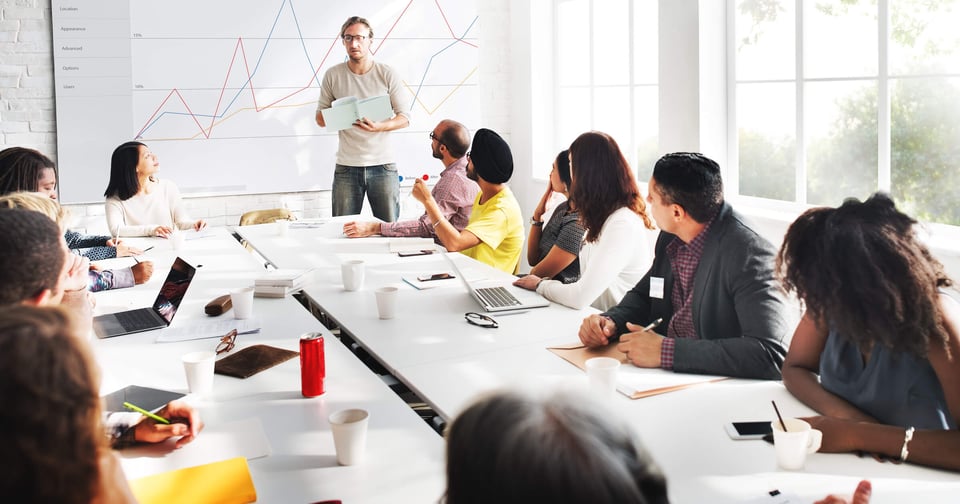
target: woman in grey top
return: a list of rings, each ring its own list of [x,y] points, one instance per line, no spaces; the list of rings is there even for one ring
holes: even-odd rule
[[[571,208],[569,200],[558,204],[548,222],[544,225],[543,218],[546,206],[555,192],[569,197],[568,189],[571,182],[570,171],[569,150],[563,150],[555,159],[547,188],[534,211],[527,243],[527,259],[532,268],[530,273],[542,278],[551,278],[567,283],[578,281],[580,274],[580,267],[578,257],[585,232],[576,210]]]
[[[943,289],[952,285],[943,268],[914,233],[915,220],[897,210],[889,196],[878,192],[863,203],[852,198],[837,208],[815,208],[804,213],[790,226],[778,256],[777,267],[787,291],[795,291],[807,310],[797,328],[782,369],[783,383],[792,394],[824,416],[808,419],[813,426],[823,432],[822,452],[865,451],[883,457],[960,471],[960,432],[956,429],[960,415],[960,304]]]

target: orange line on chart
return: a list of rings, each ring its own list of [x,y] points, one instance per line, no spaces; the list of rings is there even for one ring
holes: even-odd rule
[[[244,107],[236,110],[228,115],[223,117],[209,127],[218,126],[242,112],[250,111],[261,112],[255,107]],[[199,132],[190,137],[156,138],[149,138],[144,140],[153,141],[191,140],[201,137],[208,138],[203,132]],[[310,101],[296,104],[274,105],[270,109],[293,108],[307,106],[309,105],[315,107],[316,105],[316,101]]]
[[[474,67],[449,93],[440,100],[433,109],[429,109],[423,102],[412,88],[406,81],[402,81],[404,86],[415,96],[417,102],[424,110],[428,115],[432,115],[438,109],[461,87],[462,87],[467,80],[475,73],[478,67]]]

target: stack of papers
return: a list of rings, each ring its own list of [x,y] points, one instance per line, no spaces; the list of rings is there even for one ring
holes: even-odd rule
[[[548,350],[581,369],[585,369],[585,361],[594,357],[611,357],[621,361],[624,365],[619,368],[617,390],[631,399],[639,399],[652,396],[686,389],[698,385],[724,380],[728,378],[721,376],[677,373],[661,369],[640,368],[626,362],[625,355],[616,349],[618,343],[613,343],[604,347],[587,348],[581,342],[559,345],[547,348]]]
[[[259,278],[255,279],[255,287],[254,294],[258,297],[272,297],[281,298],[295,291],[300,290],[305,283],[312,279],[313,269],[278,269],[267,273]]]

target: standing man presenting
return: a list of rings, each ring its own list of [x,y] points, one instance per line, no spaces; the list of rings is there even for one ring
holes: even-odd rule
[[[443,163],[445,168],[440,175],[440,179],[433,188],[432,195],[446,218],[458,231],[462,231],[468,223],[474,199],[479,191],[478,185],[467,177],[466,168],[467,162],[466,153],[470,146],[469,132],[465,126],[453,120],[444,119],[430,133],[432,156]],[[426,212],[417,219],[391,223],[369,222],[349,222],[344,225],[343,230],[345,235],[352,238],[364,237],[376,234],[393,237],[414,236],[436,239],[436,231]]]
[[[388,95],[395,115],[387,120],[376,122],[364,117],[356,121],[352,127],[339,131],[339,143],[332,192],[332,212],[334,216],[356,214],[362,210],[364,193],[368,196],[374,216],[384,221],[394,222],[399,214],[399,177],[387,132],[408,127],[410,103],[399,77],[390,66],[373,61],[370,51],[374,32],[366,19],[353,15],[341,26],[340,35],[346,50],[348,60],[329,69],[324,75],[315,120],[320,127],[327,127],[321,111],[331,107],[334,100],[350,96],[360,99]]]

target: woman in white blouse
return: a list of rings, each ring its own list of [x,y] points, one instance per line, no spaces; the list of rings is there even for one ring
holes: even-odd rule
[[[152,236],[167,237],[177,229],[193,229],[199,231],[207,225],[203,219],[193,221],[184,209],[179,190],[172,182],[155,177],[159,167],[157,156],[151,152],[145,144],[138,142],[126,142],[115,149],[112,155],[110,179],[105,192],[106,200],[106,217],[109,230],[113,236]]]
[[[654,227],[648,215],[632,170],[612,137],[602,132],[588,132],[579,136],[570,146],[570,168],[572,183],[569,199],[579,212],[581,222],[587,231],[584,244],[579,255],[581,274],[578,282],[565,284],[559,281],[528,275],[516,280],[515,285],[536,291],[551,301],[578,309],[590,305],[603,311],[617,304],[628,290],[634,287],[649,268],[652,260],[651,232]]]

